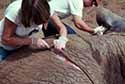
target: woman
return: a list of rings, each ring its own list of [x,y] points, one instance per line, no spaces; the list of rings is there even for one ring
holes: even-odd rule
[[[29,34],[37,28],[42,27],[42,23],[43,24],[47,22],[50,15],[49,10],[50,12],[50,9],[47,0],[17,0],[13,2],[12,2],[7,8],[4,14],[4,18],[1,20],[0,25],[0,56],[0,60],[2,60],[6,58],[9,54],[13,52],[13,51],[21,46],[28,45],[33,45],[38,48],[43,48],[47,47],[48,48],[49,46],[43,39],[39,38],[29,38]]]

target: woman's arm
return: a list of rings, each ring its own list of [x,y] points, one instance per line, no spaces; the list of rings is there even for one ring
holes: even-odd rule
[[[65,26],[61,21],[59,17],[56,15],[54,15],[50,17],[51,20],[58,30],[59,30],[60,36],[57,40],[54,40],[54,47],[59,50],[64,49],[66,45],[67,41],[68,43],[67,34],[67,30]]]
[[[93,33],[95,31],[90,27],[83,21],[81,17],[77,16],[74,15],[73,17],[73,21],[76,27],[80,29],[81,30],[91,33]]]
[[[29,45],[33,43],[32,42],[31,38],[23,38],[16,36],[15,32],[17,27],[18,26],[6,18],[5,19],[3,31],[2,38],[2,42],[4,45],[8,45],[13,47],[25,45]]]
[[[52,15],[54,16],[50,16],[50,19],[52,22],[56,27],[59,32],[60,36],[65,36],[66,38],[67,34],[67,31],[64,24],[62,23],[60,19],[57,15]]]

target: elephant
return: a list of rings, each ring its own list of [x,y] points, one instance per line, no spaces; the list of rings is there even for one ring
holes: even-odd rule
[[[124,80],[125,76],[125,68],[124,70],[125,64],[125,40],[123,35],[114,35],[94,36],[86,35],[82,36],[78,34],[73,34],[75,35],[68,35],[69,41],[66,47],[63,52],[56,53],[53,47],[50,49],[35,50],[30,48],[31,47],[25,46],[23,47],[13,54],[9,56],[8,57],[7,59],[0,63],[0,84],[125,84]],[[52,40],[56,38],[52,36],[52,37],[45,39],[50,45],[54,41]]]

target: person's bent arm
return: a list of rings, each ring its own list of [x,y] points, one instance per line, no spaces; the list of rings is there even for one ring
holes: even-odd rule
[[[17,37],[15,33],[17,27],[18,26],[6,18],[5,19],[3,31],[2,38],[2,43],[5,45],[13,46],[13,47],[25,45],[29,45],[32,44],[32,39],[30,38],[23,38]]]
[[[76,27],[80,29],[81,30],[91,33],[93,33],[95,31],[90,27],[83,21],[81,17],[77,16],[73,16],[73,21]]]
[[[52,15],[54,16],[50,16],[50,19],[52,22],[56,27],[59,32],[60,36],[65,36],[66,38],[67,34],[67,31],[64,24],[62,23],[60,19],[57,15]]]
[[[66,44],[68,40],[67,35],[67,30],[65,26],[61,21],[59,17],[56,15],[54,15],[50,17],[51,20],[58,30],[59,30],[60,36],[57,40],[54,40],[54,47],[60,50],[65,48]]]

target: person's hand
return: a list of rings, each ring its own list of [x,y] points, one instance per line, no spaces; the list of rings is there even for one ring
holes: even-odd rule
[[[103,35],[106,29],[105,27],[101,26],[97,27],[94,29],[94,34],[101,35]]]
[[[32,46],[35,48],[39,49],[46,48],[50,48],[50,47],[46,41],[42,39],[38,38],[32,38]]]
[[[64,49],[66,45],[66,44],[68,41],[68,39],[64,36],[60,36],[59,39],[55,40],[54,41],[54,47],[59,50]]]

